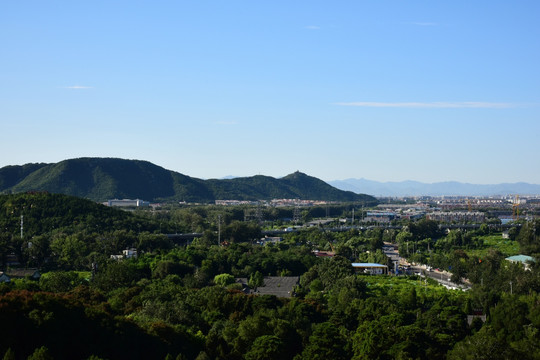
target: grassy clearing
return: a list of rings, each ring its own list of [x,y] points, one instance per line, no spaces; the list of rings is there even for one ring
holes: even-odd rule
[[[89,271],[73,271],[71,272],[77,274],[78,278],[84,280],[89,280],[91,276],[91,272]],[[47,278],[48,278],[50,273],[53,273],[51,272],[47,272],[42,274],[41,273],[41,277],[46,279]]]
[[[371,296],[379,296],[392,294],[396,296],[409,292],[411,288],[415,287],[418,295],[422,294],[430,296],[441,296],[442,294],[460,296],[455,294],[462,291],[450,290],[440,285],[435,281],[418,277],[414,276],[398,276],[400,277],[383,275],[362,275],[362,279],[366,282],[367,288]]]
[[[500,234],[496,234],[481,236],[484,242],[484,247],[481,249],[467,250],[468,256],[473,256],[484,257],[490,249],[494,249],[498,250],[506,256],[511,256],[519,254],[519,244],[515,241],[508,239],[503,239],[502,234],[498,233]]]

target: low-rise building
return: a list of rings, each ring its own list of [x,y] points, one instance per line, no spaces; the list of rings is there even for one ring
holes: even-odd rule
[[[122,251],[122,254],[115,255],[111,255],[110,258],[114,260],[120,260],[126,258],[124,259],[136,258],[137,256],[137,250],[134,248],[130,248],[132,249],[127,249]]]
[[[395,212],[381,211],[370,211],[372,212],[367,212],[366,217],[362,220],[365,222],[370,222],[387,223],[395,219],[397,216]]]
[[[256,242],[261,245],[272,244],[277,244],[281,242],[282,242],[283,238],[281,237],[271,237],[265,236],[265,237]]]
[[[483,212],[471,211],[449,211],[447,212],[443,211],[438,212],[434,212],[426,214],[427,219],[446,223],[459,222],[470,222],[481,223],[485,221],[485,215]]]
[[[333,251],[324,251],[314,250],[313,253],[315,256],[320,257],[333,257],[335,256],[335,252]]]
[[[17,268],[13,269],[9,269],[6,273],[10,278],[14,279],[18,279],[29,278],[33,280],[40,280],[38,279],[42,276],[41,275],[38,269],[34,268]]]
[[[123,256],[128,259],[132,258],[136,258],[137,256],[137,250],[135,248],[131,248],[129,249],[123,250]]]
[[[525,269],[529,270],[530,268],[530,264],[536,262],[535,258],[532,257],[527,255],[519,255],[511,256],[504,259],[513,263],[519,263],[523,265]]]
[[[292,297],[295,295],[294,292],[295,287],[299,284],[299,276],[286,276],[282,277],[272,276],[265,276],[263,286],[260,286],[255,289],[249,287],[247,278],[238,278],[235,280],[237,284],[238,283],[242,284],[243,289],[244,293],[248,294],[265,295],[273,295],[279,297]]]
[[[375,275],[388,274],[388,267],[389,266],[380,264],[374,263],[352,263],[352,267],[353,267],[356,273],[361,273]]]
[[[138,199],[111,199],[113,200],[109,200],[105,203],[104,204],[111,207],[148,207],[150,206],[150,202]]]

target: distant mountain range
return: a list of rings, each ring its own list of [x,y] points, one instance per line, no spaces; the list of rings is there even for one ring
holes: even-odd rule
[[[390,182],[380,182],[363,179],[349,179],[345,180],[338,180],[327,182],[331,185],[339,189],[358,193],[362,192],[376,196],[438,196],[489,196],[519,194],[522,195],[535,195],[540,194],[540,185],[525,183],[521,182],[517,183],[507,183],[488,185],[471,184],[452,181],[447,182],[425,183],[414,181]]]
[[[365,204],[376,204],[376,199],[371,196],[337,189],[319,179],[297,172],[278,179],[261,175],[218,180],[214,179],[204,180],[191,177],[168,170],[146,161],[111,158],[77,158],[50,164],[41,163],[18,166],[7,166],[0,169],[0,193],[14,193],[32,191],[45,191],[75,196],[100,201],[117,198],[121,199],[126,198],[165,202],[174,201],[199,202],[208,203],[217,200],[265,200],[285,198],[293,199],[353,202],[361,202]]]

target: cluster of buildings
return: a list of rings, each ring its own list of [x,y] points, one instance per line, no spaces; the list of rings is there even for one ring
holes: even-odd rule
[[[215,200],[215,204],[217,205],[228,206],[249,205],[259,205],[259,201],[236,200]]]
[[[102,204],[111,207],[148,207],[150,206],[150,202],[138,199],[110,199]]]
[[[308,207],[325,205],[330,204],[335,202],[322,201],[318,200],[311,200],[289,199],[274,199],[269,202],[270,207],[271,206],[276,207],[292,207],[296,206],[303,207]]]
[[[274,244],[274,245],[278,244],[283,241],[283,238],[281,237],[274,237],[264,236],[266,237],[259,239],[261,240],[256,241],[256,244],[261,245]]]
[[[394,220],[417,220],[426,216],[427,219],[445,223],[483,223],[485,220],[485,213],[477,211],[433,211],[429,212],[423,211],[411,211],[398,213],[397,211],[368,211],[363,220],[364,222],[389,223]]]
[[[216,205],[232,206],[243,205],[258,205],[276,207],[308,207],[326,205],[335,202],[331,202],[316,200],[311,200],[289,199],[274,199],[269,201],[265,200],[254,201],[242,200],[215,200]]]
[[[38,280],[41,276],[40,272],[36,269],[10,269],[9,271],[5,272],[0,271],[0,283],[5,282],[9,282],[13,279],[19,279],[28,278],[34,280]]]
[[[389,223],[393,220],[417,220],[423,218],[428,210],[429,206],[425,204],[420,203],[418,204],[386,204],[378,205],[376,210],[367,211],[363,219],[364,222]]]
[[[446,212],[442,211],[437,211],[426,214],[426,219],[447,223],[451,223],[455,222],[460,223],[466,223],[470,222],[479,223],[483,223],[485,220],[485,213],[476,211],[450,211]]]
[[[126,258],[124,259],[136,258],[137,256],[137,250],[134,248],[130,248],[132,249],[127,249],[122,251],[122,254],[115,255],[111,255],[110,258],[114,260],[120,260]]]

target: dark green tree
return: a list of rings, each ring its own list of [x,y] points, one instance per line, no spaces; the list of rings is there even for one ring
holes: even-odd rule
[[[318,359],[320,360],[333,359],[337,360],[341,359],[345,360],[350,358],[350,354],[346,350],[347,346],[347,342],[344,336],[340,334],[339,329],[333,323],[325,322],[314,326],[313,332],[309,337],[309,341],[299,357],[299,359],[312,360]]]
[[[264,335],[255,339],[249,351],[246,353],[244,358],[247,360],[268,360],[279,359],[283,358],[285,354],[284,349],[284,344],[282,340],[278,337],[274,335]]]

